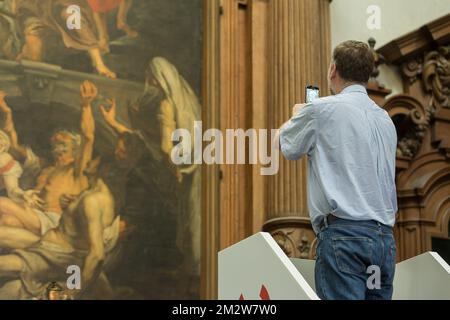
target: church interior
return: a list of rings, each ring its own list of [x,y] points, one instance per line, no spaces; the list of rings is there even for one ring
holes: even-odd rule
[[[69,241],[75,254],[64,254],[43,248],[36,253],[33,246],[54,239],[44,231],[42,216],[51,213],[43,209],[27,211],[40,217],[37,225],[2,218],[11,214],[5,204],[13,205],[0,179],[0,299],[39,299],[66,277],[65,264],[95,263],[87,276],[93,284],[85,294],[85,299],[216,299],[218,295],[218,253],[259,232],[269,233],[288,258],[315,259],[317,240],[309,217],[307,185],[308,160],[288,161],[280,156],[277,174],[262,175],[264,163],[197,163],[176,167],[171,162],[171,132],[180,128],[189,134],[197,133],[188,123],[201,121],[202,130],[276,130],[290,118],[293,105],[305,102],[307,85],[319,88],[321,97],[331,95],[327,79],[333,48],[347,39],[368,43],[376,63],[367,88],[369,96],[391,117],[397,131],[396,176],[398,211],[394,228],[398,263],[428,251],[435,251],[450,265],[450,0],[20,0],[0,0],[0,152],[6,145],[24,170],[19,186],[27,192],[41,185],[41,195],[62,201],[51,214],[59,221],[48,230]],[[109,201],[101,206],[105,223],[100,254],[89,256],[95,242],[89,221],[75,219],[73,213],[88,211],[83,204],[96,192]],[[17,260],[17,251],[29,267],[27,278],[16,269],[13,278],[2,278],[1,266]],[[27,169],[32,157],[39,158],[40,172],[30,179]],[[66,144],[76,145],[68,160],[61,155],[69,149]],[[76,171],[74,181],[60,173],[65,170]],[[11,167],[0,162],[0,177]],[[40,202],[40,198],[24,199],[25,204]],[[253,155],[248,146],[245,150],[246,160]],[[270,141],[258,143],[270,150]],[[40,179],[49,170],[55,174]],[[19,232],[9,229],[21,225]]]
[[[367,42],[373,50],[377,64],[368,87],[369,96],[388,112],[395,124],[398,135],[396,177],[399,210],[395,227],[398,262],[428,251],[436,251],[448,262],[450,258],[450,191],[449,160],[447,142],[450,136],[449,108],[450,90],[450,50],[450,1],[393,1],[293,0],[224,0],[219,2],[207,2],[205,23],[216,27],[208,29],[205,35],[206,42],[205,71],[206,77],[203,116],[209,127],[226,128],[277,128],[289,118],[291,106],[305,100],[304,87],[312,84],[321,88],[321,95],[327,95],[327,72],[332,50],[340,42],[351,39]],[[273,176],[260,176],[258,166],[231,166],[203,167],[203,258],[204,282],[202,288],[205,297],[214,297],[216,290],[215,271],[216,265],[215,253],[259,231],[269,232],[287,256],[308,259],[314,259],[316,240],[308,215],[306,185],[307,160],[293,163],[281,159],[279,173]],[[370,27],[370,21],[374,12],[379,14],[381,26]]]

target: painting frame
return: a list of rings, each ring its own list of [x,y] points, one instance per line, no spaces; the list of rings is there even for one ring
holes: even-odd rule
[[[218,165],[202,165],[202,217],[201,221],[202,227],[201,249],[200,284],[200,298],[209,300],[213,299],[217,299],[217,256],[219,249],[219,240],[220,226],[219,222],[220,176],[220,169]],[[202,98],[202,119],[204,128],[219,128],[220,120],[220,8],[220,0],[203,0],[204,29],[203,36],[203,53]]]

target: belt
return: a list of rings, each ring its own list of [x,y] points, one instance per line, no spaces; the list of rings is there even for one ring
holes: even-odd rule
[[[328,227],[328,225],[334,221],[338,220],[339,218],[331,214],[325,215],[321,223],[320,224],[320,230],[322,230],[324,228]]]
[[[324,216],[324,218],[320,224],[319,229],[321,230],[324,228],[326,228],[331,224],[336,221],[340,220],[349,221],[349,220],[344,219],[337,217],[332,214],[327,214],[329,215]],[[378,227],[381,227],[382,226],[389,229],[390,230],[392,230],[392,227],[385,225],[377,221],[373,220],[370,220],[366,221],[359,221],[361,222],[372,223],[370,224],[378,225]]]

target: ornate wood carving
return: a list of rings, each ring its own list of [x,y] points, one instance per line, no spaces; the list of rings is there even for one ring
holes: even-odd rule
[[[384,105],[396,125],[399,140],[397,156],[397,184],[399,211],[395,233],[398,244],[398,258],[402,260],[432,249],[432,237],[448,238],[448,228],[450,216],[450,50],[450,15],[447,15],[417,30],[391,42],[379,50],[387,58],[387,62],[399,66],[404,80],[405,94],[395,96],[387,100]]]
[[[315,234],[311,229],[309,219],[305,217],[287,217],[283,218],[277,218],[267,221],[263,231],[270,232],[280,247],[287,256],[305,259],[314,259],[317,240]]]
[[[410,59],[404,63],[402,65],[402,71],[403,75],[411,85],[413,83],[417,80],[420,79],[420,75],[422,72],[423,62],[422,57],[416,57]]]
[[[411,57],[415,56],[419,53],[429,51],[434,47],[450,43],[450,14],[448,14],[418,29],[392,41],[381,48],[377,51],[385,57],[387,62],[399,65]]]
[[[443,108],[450,108],[450,45],[439,47],[437,51],[432,51],[426,54],[423,66],[423,81],[426,92],[432,95],[432,99],[431,103],[433,110],[433,114],[437,110]]]
[[[401,158],[406,158],[410,160],[416,155],[420,148],[427,129],[428,129],[430,121],[430,108],[424,108],[420,102],[412,96],[401,94],[391,98],[384,104],[384,108],[390,115],[392,117],[397,129],[398,141],[397,156]]]
[[[380,73],[379,66],[385,64],[385,60],[384,56],[375,50],[376,40],[373,38],[369,38],[368,42],[374,57],[375,61],[375,65],[368,84],[367,89],[369,96],[379,105],[383,104],[386,97],[393,91],[386,89],[384,85],[379,83],[377,78]]]
[[[369,37],[368,43],[373,54],[375,62],[374,69],[371,75],[370,82],[373,82],[378,83],[376,78],[380,75],[379,66],[384,64],[385,63],[385,59],[383,55],[375,51],[376,42],[375,38],[371,37],[370,39]]]

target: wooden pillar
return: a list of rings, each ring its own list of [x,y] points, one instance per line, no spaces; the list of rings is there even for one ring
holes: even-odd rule
[[[251,36],[251,49],[250,53],[251,59],[250,71],[251,85],[251,96],[249,101],[251,110],[251,127],[257,130],[263,129],[265,130],[269,129],[267,120],[268,102],[268,33],[269,27],[267,23],[268,15],[268,9],[270,0],[252,0],[250,4],[251,16],[250,32]],[[251,233],[253,234],[261,231],[267,218],[267,199],[266,190],[267,177],[261,174],[262,165],[259,163],[251,167],[252,189],[251,200],[252,204],[251,221]]]
[[[219,192],[220,176],[218,164],[209,166],[202,166],[202,246],[201,269],[201,299],[217,299],[217,254],[219,247],[219,233],[220,229],[219,220]],[[202,113],[202,118],[204,129],[217,128],[220,122],[220,105],[219,101],[220,75],[220,4],[218,0],[203,0],[204,14],[204,61],[202,91],[203,93],[202,98],[203,102]]]
[[[269,2],[268,15],[269,32],[268,37],[268,82],[268,128],[277,128],[290,118],[292,107],[297,103],[303,103],[305,99],[305,86],[310,85],[318,85],[321,90],[321,95],[328,95],[327,78],[327,71],[330,61],[331,52],[330,41],[329,0],[273,0]],[[312,257],[315,237],[310,222],[307,205],[307,163],[305,159],[291,163],[281,158],[279,174],[268,178],[267,186],[268,204],[268,220],[264,226],[265,230],[271,232],[284,251],[290,256],[306,258]]]
[[[251,125],[249,103],[251,88],[249,73],[251,60],[249,54],[251,43],[251,38],[249,30],[250,19],[249,0],[220,0],[221,11],[220,24],[220,128],[225,137],[226,131],[230,129],[248,129]],[[251,213],[252,209],[251,192],[251,169],[250,165],[225,164],[220,165],[221,178],[220,185],[220,249],[226,248],[242,240],[251,234]],[[235,157],[237,153],[237,146],[235,145]]]

